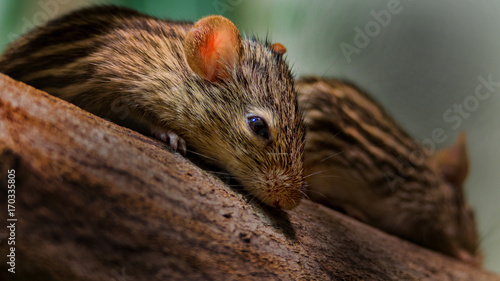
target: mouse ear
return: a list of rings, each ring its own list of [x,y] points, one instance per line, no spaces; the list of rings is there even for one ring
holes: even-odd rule
[[[274,43],[270,46],[273,52],[278,55],[281,56],[285,53],[286,53],[286,47],[280,43]]]
[[[464,132],[461,132],[458,138],[455,142],[451,147],[442,149],[437,152],[436,153],[433,158],[441,174],[452,183],[457,186],[461,186],[465,180],[467,176],[469,168],[469,164],[468,155],[465,142],[466,136]]]
[[[227,19],[221,16],[207,16],[197,21],[194,26],[188,33],[185,39],[184,49],[187,61],[191,69],[201,77],[212,82],[222,79],[226,79],[230,76],[226,69],[232,67],[239,62],[242,46],[240,34],[235,25]]]

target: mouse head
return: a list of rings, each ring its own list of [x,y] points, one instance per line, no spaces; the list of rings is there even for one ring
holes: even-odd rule
[[[406,185],[404,196],[394,196],[390,197],[394,206],[389,207],[383,226],[388,227],[389,231],[420,245],[440,252],[456,258],[472,265],[480,266],[482,262],[481,254],[478,248],[478,237],[474,215],[472,209],[465,199],[463,187],[468,171],[468,162],[465,144],[465,135],[462,134],[459,138],[451,147],[443,149],[437,152],[428,159],[428,173],[419,174],[421,183],[416,186],[412,187],[410,182]],[[396,214],[393,210],[397,210]]]
[[[293,86],[293,78],[287,65],[282,57],[286,50],[284,46],[278,43],[271,45],[253,40],[242,40],[236,27],[228,20],[220,16],[209,16],[198,21],[186,36],[185,43],[186,60],[192,71],[191,80],[203,95],[196,97],[195,103],[199,104],[200,109],[194,121],[202,120],[197,126],[203,127],[204,137],[194,136],[189,141],[194,147],[207,153],[241,182],[247,191],[266,204],[284,209],[290,209],[296,207],[303,196],[303,154],[305,130],[297,104],[297,98]]]
[[[439,189],[443,196],[444,200],[443,208],[441,218],[441,225],[437,226],[444,234],[440,237],[436,237],[430,241],[435,244],[434,247],[449,255],[454,256],[466,262],[476,265],[481,265],[481,255],[478,248],[479,244],[477,229],[473,211],[465,198],[463,184],[467,176],[469,168],[469,163],[465,141],[465,134],[461,133],[457,141],[451,147],[440,150],[431,158],[442,181]]]

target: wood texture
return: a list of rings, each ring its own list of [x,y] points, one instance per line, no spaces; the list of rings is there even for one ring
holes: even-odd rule
[[[469,266],[381,232],[327,208],[306,200],[296,209],[286,212],[263,206],[243,193],[231,189],[219,179],[202,170],[178,154],[170,152],[164,144],[85,112],[70,104],[0,74],[0,239],[0,280],[296,280],[500,280],[498,276]],[[7,214],[7,169],[16,169],[16,274],[7,272]]]

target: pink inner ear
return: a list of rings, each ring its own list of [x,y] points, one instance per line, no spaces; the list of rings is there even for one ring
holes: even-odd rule
[[[218,67],[218,57],[217,50],[216,46],[218,45],[217,34],[211,34],[207,36],[206,41],[204,45],[200,46],[200,53],[204,66],[205,75],[209,81],[214,81],[217,76],[216,70]]]
[[[208,35],[203,46],[200,46],[200,53],[204,66],[206,76],[210,81],[214,81],[218,78],[225,78],[227,75],[225,67],[231,67],[238,58],[239,38],[235,37],[234,30],[221,26],[223,27],[216,28]]]
[[[235,65],[239,59],[242,47],[241,38],[238,30],[229,20],[221,16],[208,16],[198,21],[186,36],[184,48],[188,64],[193,71],[201,77],[210,81],[214,82],[220,79],[226,79],[230,76],[226,69]]]

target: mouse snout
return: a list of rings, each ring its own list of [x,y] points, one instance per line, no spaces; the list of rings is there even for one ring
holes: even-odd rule
[[[482,265],[482,256],[479,255],[475,256],[467,251],[463,249],[461,249],[457,251],[457,255],[456,255],[458,259],[463,261],[464,262],[476,267],[481,267]]]
[[[303,197],[303,182],[301,176],[294,176],[281,170],[272,170],[264,175],[264,184],[262,194],[263,201],[267,204],[282,209],[293,209],[298,205]]]

